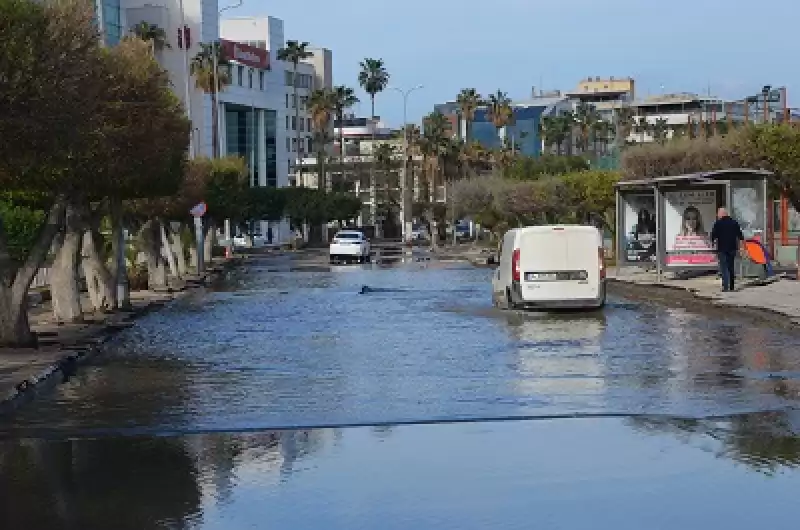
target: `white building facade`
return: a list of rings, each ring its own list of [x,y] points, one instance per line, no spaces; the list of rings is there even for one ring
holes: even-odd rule
[[[291,184],[290,175],[297,159],[312,151],[311,124],[307,110],[309,96],[315,88],[332,87],[332,56],[330,50],[320,48],[308,49],[313,55],[298,65],[296,79],[293,64],[277,60],[278,52],[285,44],[283,21],[273,17],[220,19],[219,3],[215,0],[97,0],[97,18],[106,44],[114,46],[137,24],[144,21],[165,30],[168,45],[156,53],[158,61],[169,73],[176,95],[180,97],[192,122],[191,156],[213,156],[214,148],[212,96],[197,87],[191,72],[191,61],[202,49],[201,44],[216,44],[224,49],[229,60],[230,83],[222,87],[218,100],[218,144],[220,154],[242,156],[249,168],[251,186],[285,187]],[[269,235],[275,243],[287,241],[291,236],[287,222],[269,224],[263,222],[253,228],[265,237]],[[293,85],[297,82],[297,98]]]

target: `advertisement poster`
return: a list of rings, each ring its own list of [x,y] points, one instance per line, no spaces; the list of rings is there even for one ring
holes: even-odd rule
[[[665,233],[667,258],[666,265],[705,265],[714,266],[717,262],[717,257],[712,247],[710,239],[710,232],[716,218],[717,202],[717,192],[713,190],[685,190],[687,191],[665,192]]]
[[[638,194],[625,196],[625,213],[624,217],[625,241],[625,250],[626,260],[630,262],[654,262],[656,258],[656,234],[655,201],[653,194]]]
[[[746,183],[737,183],[737,186],[732,188],[732,217],[738,221],[745,237],[752,237],[765,231],[765,225],[763,217],[763,201],[759,194],[757,185],[745,186]]]

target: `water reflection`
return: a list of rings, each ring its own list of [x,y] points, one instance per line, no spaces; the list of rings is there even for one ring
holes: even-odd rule
[[[514,367],[518,373],[516,389],[522,396],[537,395],[543,399],[556,400],[563,396],[573,400],[576,396],[602,394],[605,386],[603,366],[598,355],[602,348],[602,337],[606,324],[604,313],[591,313],[581,317],[545,314],[541,313],[524,316],[515,315],[509,318],[509,330],[517,341],[516,353],[517,357]]]
[[[189,528],[200,510],[201,494],[197,481],[195,462],[181,440],[155,439],[139,440],[119,439],[70,441],[19,440],[0,444],[0,527],[11,529],[61,529],[104,530],[111,528],[126,530],[145,530],[167,528]]]
[[[569,529],[602,528],[637,530],[644,528],[723,528],[734,530],[794,524],[794,497],[800,482],[800,444],[790,417],[760,414],[711,421],[645,418],[633,420],[560,420],[449,425],[263,432],[245,435],[194,435],[177,438],[133,438],[61,441],[23,440],[0,442],[0,527],[17,530],[183,529],[204,530],[259,528],[397,529],[410,528],[530,528],[533,520],[539,526]]]
[[[671,433],[685,443],[711,451],[718,457],[724,457],[744,464],[758,471],[770,474],[776,473],[783,468],[800,468],[800,415],[795,409],[787,411],[778,411],[736,416],[724,419],[633,418],[629,420],[630,424],[639,431],[650,433]],[[711,445],[704,443],[710,440],[716,442]]]

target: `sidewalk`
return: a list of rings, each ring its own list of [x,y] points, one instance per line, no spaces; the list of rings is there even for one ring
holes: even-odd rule
[[[663,277],[659,283],[655,273],[642,271],[634,268],[622,268],[618,277],[614,269],[609,270],[608,280],[644,287],[649,286],[656,288],[669,288],[687,291],[698,298],[708,300],[715,305],[770,311],[786,317],[796,324],[800,324],[800,281],[779,278],[766,285],[757,285],[740,282],[735,292],[721,292],[721,281],[713,275],[684,279],[674,279]]]
[[[29,309],[30,328],[38,335],[39,347],[35,349],[0,348],[0,416],[33,396],[38,392],[59,383],[66,374],[61,372],[70,371],[71,367],[86,361],[97,351],[97,347],[112,337],[117,331],[131,326],[136,318],[161,307],[168,302],[190,292],[191,287],[169,292],[131,291],[131,310],[104,314],[93,314],[87,293],[83,293],[81,301],[85,319],[83,323],[59,325],[54,321],[50,302],[43,303]],[[241,263],[241,259],[215,260],[209,265],[208,274],[213,275],[228,267]]]

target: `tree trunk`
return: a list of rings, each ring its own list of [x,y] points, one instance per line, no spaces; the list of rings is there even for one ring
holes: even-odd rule
[[[212,256],[212,252],[216,235],[216,225],[209,219],[205,221],[204,228],[203,255],[206,268],[211,265]]]
[[[141,233],[142,249],[145,255],[146,262],[148,273],[148,289],[151,290],[167,288],[167,275],[161,247],[161,233],[160,222],[157,220],[148,220],[143,227]]]
[[[375,168],[376,163],[375,148],[375,124],[374,122],[375,114],[374,110],[375,106],[375,101],[374,94],[370,94],[371,102],[371,114],[370,123],[372,131],[371,139],[372,141],[372,150],[370,168],[370,210],[371,220],[373,225],[374,235],[377,238],[381,237],[380,232],[380,226],[377,217],[377,194]]]
[[[213,158],[219,158],[220,154],[219,149],[219,119],[218,98],[216,92],[216,88],[215,86],[211,93],[212,107],[212,140],[213,144],[212,149]],[[217,72],[213,73],[216,77]]]
[[[179,277],[185,277],[188,270],[185,253],[183,245],[182,236],[184,229],[183,223],[178,222],[174,222],[170,228],[170,245],[171,251],[175,257],[177,270]]]
[[[98,250],[98,244],[101,237],[94,226],[83,233],[83,258],[82,265],[90,299],[95,312],[111,312],[117,306],[115,278],[102,258]]]
[[[28,319],[28,303],[27,291],[20,297],[13,287],[0,283],[0,343],[5,347],[35,347],[37,343],[36,336],[31,331]]]
[[[167,233],[166,222],[160,222],[161,247],[167,259],[167,263],[169,267],[170,274],[175,278],[179,278],[179,275],[174,255],[172,251]]]
[[[122,207],[120,199],[112,199],[110,205],[110,213],[112,228],[112,253],[113,255],[110,268],[110,272],[115,286],[115,307],[124,310],[128,310],[131,308],[130,293],[127,270],[126,247],[125,233],[123,228]]]
[[[79,286],[78,269],[80,260],[81,242],[83,230],[83,219],[79,208],[70,203],[66,209],[64,228],[63,233],[58,236],[59,244],[50,274],[51,303],[55,320],[58,324],[81,322],[83,318]]]
[[[296,166],[295,171],[297,178],[296,183],[302,184],[301,178],[302,176],[302,163],[301,146],[300,123],[299,113],[300,107],[300,102],[298,96],[298,90],[297,73],[298,61],[293,61],[293,88],[295,113],[296,149]]]
[[[0,328],[0,346],[11,347],[36,347],[36,336],[31,332],[28,320],[28,290],[39,268],[46,257],[55,236],[62,226],[66,204],[64,198],[58,196],[51,207],[48,216],[23,264],[19,268],[11,258],[5,242],[7,240],[4,227],[0,224]]]

